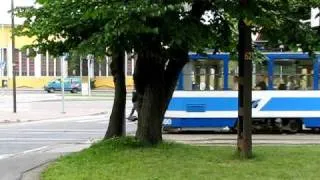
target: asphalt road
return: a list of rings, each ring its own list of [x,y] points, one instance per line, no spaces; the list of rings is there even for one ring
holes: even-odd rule
[[[61,119],[24,123],[4,124],[0,124],[0,179],[10,180],[13,179],[19,179],[22,173],[33,167],[55,158],[65,153],[81,150],[81,149],[89,146],[93,140],[101,139],[104,135],[107,125],[107,115],[100,115],[91,117],[79,118]],[[127,134],[134,134],[136,127],[136,123],[128,122],[127,125]]]

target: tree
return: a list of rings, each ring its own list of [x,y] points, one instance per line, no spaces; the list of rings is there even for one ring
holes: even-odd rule
[[[239,0],[238,2],[230,3],[234,5],[224,9],[226,13],[237,20],[238,20],[238,47],[239,73],[239,99],[238,122],[238,151],[241,157],[248,158],[252,157],[252,138],[251,119],[252,111],[251,113],[252,64],[253,54],[251,35],[252,32],[261,33],[265,36],[271,45],[276,45],[284,44],[295,50],[298,46],[302,47],[304,51],[313,52],[317,46],[319,48],[319,36],[316,35],[316,31],[311,29],[308,25],[301,23],[301,20],[310,18],[310,9],[319,5],[317,0],[302,1],[302,0],[285,1],[279,0],[274,1],[258,0]],[[237,8],[241,11],[236,11]]]
[[[164,115],[175,88],[178,77],[183,67],[188,60],[188,51],[202,52],[207,48],[213,49],[213,52],[226,51],[231,51],[239,56],[240,71],[243,76],[239,84],[240,105],[247,110],[239,109],[239,151],[246,157],[251,157],[251,101],[251,61],[252,57],[251,32],[257,32],[265,34],[271,44],[280,41],[284,44],[295,46],[300,43],[304,49],[312,51],[314,45],[318,43],[317,39],[311,40],[315,33],[306,25],[302,24],[299,20],[305,18],[305,12],[309,11],[311,6],[317,5],[317,0],[310,0],[306,1],[298,0],[289,1],[275,0],[180,0],[166,1],[162,0],[112,1],[74,1],[70,0],[58,1],[38,0],[43,6],[37,9],[33,8],[19,9],[19,14],[27,19],[24,25],[19,28],[19,35],[37,36],[37,40],[33,46],[42,49],[48,49],[57,54],[71,50],[86,53],[93,53],[98,57],[104,56],[108,46],[115,58],[114,74],[119,73],[114,82],[123,87],[122,70],[117,68],[123,67],[120,60],[121,54],[124,50],[134,49],[138,57],[134,79],[139,101],[138,111],[139,115],[138,128],[136,137],[140,140],[152,143],[162,142],[161,126]],[[111,129],[120,130],[121,121],[123,121],[123,111],[114,110],[110,125],[116,127]],[[203,17],[206,14],[213,15],[205,23]],[[120,91],[125,94],[124,88],[116,88],[116,91]],[[239,40],[238,49],[234,46]],[[123,103],[119,103],[119,107],[124,107]],[[119,133],[112,133],[111,137]],[[304,40],[305,36],[309,41]],[[119,94],[119,99],[123,100]]]
[[[162,122],[164,115],[176,86],[178,77],[183,67],[188,61],[188,52],[192,50],[201,51],[206,47],[210,47],[214,49],[222,48],[229,44],[230,30],[227,20],[226,22],[217,8],[208,1],[194,1],[188,5],[189,11],[182,5],[182,1],[170,4],[165,2],[157,3],[159,8],[151,11],[164,13],[157,16],[146,16],[145,25],[159,32],[151,35],[147,35],[143,34],[139,45],[134,47],[137,48],[138,58],[134,78],[137,91],[139,95],[139,114],[138,129],[136,135],[138,139],[151,143],[159,143],[162,139],[161,132]],[[208,24],[202,23],[202,16],[206,10],[210,10],[215,14],[216,18],[210,20]],[[153,4],[149,4],[150,8],[152,9]]]
[[[114,58],[114,62],[111,67],[114,71],[115,83],[119,82],[119,89],[116,83],[116,97],[108,132],[118,131],[123,117],[123,111],[117,111],[116,106],[124,108],[123,104],[118,102],[123,101],[124,90],[120,58],[122,51],[134,48],[138,56],[136,71],[134,76],[136,88],[140,98],[139,119],[137,138],[150,143],[156,143],[161,141],[161,126],[163,117],[175,87],[180,71],[188,60],[188,51],[193,50],[199,51],[205,47],[221,47],[229,43],[221,39],[228,40],[229,27],[216,7],[208,1],[195,1],[186,6],[187,1],[136,1],[73,1],[69,0],[54,2],[45,0],[37,1],[43,5],[38,8],[28,8],[18,9],[19,15],[27,19],[23,26],[19,26],[18,35],[36,36],[36,43],[28,47],[38,47],[40,51],[49,49],[52,54],[59,54],[70,50],[84,53],[91,53],[97,56],[105,56],[105,47],[110,47]],[[206,10],[211,10],[217,16],[207,24],[203,24],[201,18]],[[106,138],[119,133],[106,133]],[[119,91],[123,92],[118,96]]]
[[[96,8],[102,4],[107,6],[107,3],[96,1],[57,1],[37,0],[41,6],[37,8],[33,7],[15,9],[18,16],[26,18],[24,24],[18,27],[16,31],[17,35],[23,35],[31,37],[36,37],[36,41],[32,44],[24,47],[25,48],[36,49],[40,52],[45,52],[47,49],[53,55],[58,56],[66,52],[72,52],[73,55],[86,57],[87,54],[94,54],[96,59],[105,58],[105,55],[112,55],[111,72],[114,77],[115,88],[116,90],[113,109],[111,114],[109,126],[105,137],[108,138],[116,136],[120,136],[124,134],[125,111],[126,93],[124,69],[124,52],[125,46],[120,44],[122,35],[116,31],[104,31],[105,25],[104,21],[112,28],[117,29],[118,24],[113,24],[114,20],[109,18],[108,15],[116,14],[118,9],[109,8],[102,20],[95,12]],[[121,8],[123,3],[118,2],[112,5]],[[105,50],[109,46],[109,53]]]

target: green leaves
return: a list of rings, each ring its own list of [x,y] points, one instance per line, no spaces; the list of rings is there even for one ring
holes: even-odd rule
[[[184,0],[157,1],[133,0],[124,1],[114,0],[62,0],[58,1],[36,0],[41,6],[37,8],[19,8],[15,10],[17,15],[26,19],[25,23],[17,28],[15,33],[20,36],[36,37],[34,46],[42,50],[47,49],[57,55],[61,54],[65,51],[76,51],[101,55],[106,53],[105,47],[119,48],[118,47],[130,50],[144,47],[143,37],[152,36],[165,46],[186,46],[191,51],[201,51],[206,48],[232,52],[236,49],[237,35],[237,19],[244,18],[248,20],[254,32],[262,33],[270,44],[276,45],[280,42],[294,48],[299,43],[305,51],[315,51],[319,46],[319,31],[313,30],[306,24],[302,24],[299,20],[309,18],[310,7],[320,4],[317,0],[285,0],[250,0],[247,8],[239,11],[240,7],[239,0],[217,0],[213,1],[205,0],[198,1]],[[202,18],[205,12],[213,15],[211,19],[207,19],[207,24],[202,24]]]

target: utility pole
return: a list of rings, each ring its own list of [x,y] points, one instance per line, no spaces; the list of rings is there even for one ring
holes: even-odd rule
[[[61,58],[60,56],[61,70],[61,85],[62,101],[61,99],[62,105],[62,109],[61,113],[64,114],[65,112],[65,85],[64,87],[65,83],[65,76],[64,78],[65,70],[64,65],[66,57],[65,53]]]
[[[11,22],[12,38],[11,36],[12,42],[12,62],[13,82],[13,112],[15,113],[17,112],[16,99],[16,73],[15,69],[16,65],[14,62],[15,56],[15,41],[14,30],[15,26],[14,17],[14,0],[11,0]]]
[[[238,52],[239,76],[238,107],[238,136],[237,143],[239,155],[244,158],[248,158],[252,157],[252,109],[251,105],[252,97],[252,63],[253,53],[251,32],[250,23],[245,17],[240,17],[238,24],[239,37]],[[249,8],[248,5],[251,0],[240,0],[240,6],[243,11]]]
[[[93,55],[91,54],[90,53],[87,57],[88,74],[88,95],[91,96],[91,77],[92,71],[91,73],[92,67],[91,65],[93,60]]]

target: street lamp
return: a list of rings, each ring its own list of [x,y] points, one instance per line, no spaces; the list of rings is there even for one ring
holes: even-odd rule
[[[14,30],[15,26],[14,17],[14,0],[11,0],[11,21],[12,37],[12,64],[13,80],[13,112],[15,113],[17,112],[16,99],[16,76],[14,59],[15,57],[15,41]]]

